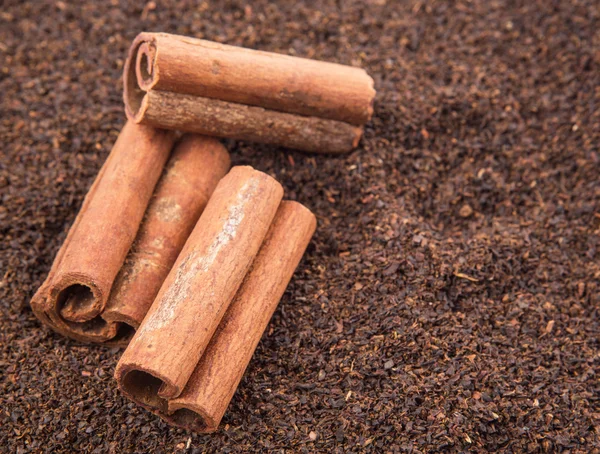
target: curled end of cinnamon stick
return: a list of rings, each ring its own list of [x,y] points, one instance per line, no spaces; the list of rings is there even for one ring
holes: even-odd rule
[[[210,416],[208,412],[201,408],[194,406],[184,406],[180,404],[169,404],[169,415],[159,415],[167,421],[177,426],[182,427],[197,433],[210,433],[216,431],[221,420],[216,420]]]
[[[69,314],[71,318],[82,318],[81,313],[76,310],[76,305],[72,304],[65,310],[64,298],[77,298],[81,296],[87,297],[89,288],[83,289],[76,286],[85,287],[85,285],[73,284],[59,292],[59,297],[63,300],[63,304],[57,304],[56,293],[51,291],[44,285],[31,300],[31,307],[36,317],[53,330],[64,336],[84,343],[97,342],[112,346],[126,346],[136,330],[127,323],[117,323],[121,320],[111,320],[103,315],[96,315],[85,321],[74,321],[66,319],[63,314]]]
[[[128,54],[124,69],[124,86],[123,95],[126,113],[129,119],[136,123],[140,123],[147,108],[148,102],[146,98],[146,92],[152,88],[158,81],[159,77],[158,68],[155,64],[157,54],[157,50],[153,34],[147,33],[140,33],[134,40]]]
[[[49,316],[54,320],[56,325],[60,325],[77,335],[84,336],[88,335],[99,338],[116,333],[116,326],[101,318],[100,315],[106,304],[106,297],[96,282],[76,273],[68,273],[59,281],[48,289],[46,296],[47,309],[53,314]]]
[[[119,328],[118,332],[114,340],[115,341],[120,344],[126,345],[131,339],[139,327],[139,322],[133,318],[129,317],[117,310],[113,310],[107,309],[102,314],[102,318],[109,323],[118,324]]]
[[[102,318],[101,314],[106,304],[106,296],[101,289],[101,285],[79,273],[67,273],[53,285],[44,286],[31,303],[37,313],[43,313],[43,321],[47,320],[49,325],[62,334],[83,342],[105,342],[117,336],[119,329],[119,324],[108,321]]]
[[[118,366],[115,375],[119,388],[125,395],[151,411],[158,411],[166,414],[168,411],[168,401],[160,395],[161,391],[167,382],[164,377],[157,376],[156,372],[150,372],[138,365],[125,365],[121,367]]]
[[[92,319],[99,314],[102,309],[102,304],[96,288],[92,285],[88,285],[80,283],[71,283],[59,292],[56,300],[57,310],[61,317],[68,321],[77,322],[84,322]]]
[[[141,89],[146,91],[152,88],[156,83],[158,79],[158,67],[155,66],[155,61],[157,49],[154,41],[145,41],[140,44],[137,51],[135,68],[137,84]]]

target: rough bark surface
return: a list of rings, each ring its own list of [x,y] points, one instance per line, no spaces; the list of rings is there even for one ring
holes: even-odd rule
[[[151,90],[144,95],[139,123],[162,128],[173,129],[210,135],[278,145],[310,152],[327,153],[343,153],[351,150],[358,145],[363,129],[342,122],[314,117],[307,117],[213,99],[165,91]]]
[[[167,398],[174,398],[180,395],[225,312],[231,302],[259,249],[280,204],[283,193],[281,185],[271,177],[250,167],[235,167],[218,185],[205,210],[182,250],[145,319],[118,363],[115,375],[123,393],[147,408],[167,412]]]

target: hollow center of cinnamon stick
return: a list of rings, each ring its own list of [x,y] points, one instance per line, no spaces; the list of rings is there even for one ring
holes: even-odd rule
[[[173,421],[177,425],[189,428],[198,432],[203,432],[208,426],[205,421],[203,417],[199,414],[189,409],[185,408],[182,408],[175,411],[170,417]]]
[[[93,314],[89,317],[85,315],[93,312],[96,299],[91,289],[85,285],[77,284],[73,284],[61,291],[58,297],[58,305],[60,312],[60,314],[64,319],[72,321],[85,321],[86,318],[92,318]]]
[[[142,90],[147,90],[153,81],[153,75],[152,73],[153,69],[154,49],[147,43],[143,43],[138,50],[138,55],[136,59],[136,74],[138,85]]]
[[[118,342],[122,341],[129,342],[135,333],[136,329],[129,324],[125,322],[121,322],[116,337],[115,335],[114,341]]]
[[[152,78],[148,65],[152,63],[147,54],[143,52],[139,54],[144,43],[140,43],[134,50],[133,56],[129,60],[129,65],[124,74],[124,99],[126,107],[130,115],[132,115],[135,122],[144,114],[140,112],[146,92],[139,86],[138,73],[141,79],[151,82]]]
[[[144,371],[138,370],[131,370],[123,377],[122,384],[122,388],[136,400],[142,404],[159,410],[163,412],[167,412],[167,401],[159,396],[158,392],[164,382],[160,379]]]

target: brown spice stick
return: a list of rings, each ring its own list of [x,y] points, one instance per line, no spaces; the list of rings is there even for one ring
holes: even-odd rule
[[[44,322],[60,333],[77,340],[103,342],[116,336],[117,324],[108,323],[99,316],[105,306],[114,280],[132,244],[151,196],[176,137],[173,133],[127,122],[120,134],[108,158],[91,188],[73,225],[53,264],[47,279],[31,301],[33,312]]]
[[[227,311],[183,392],[179,397],[168,402],[169,414],[160,414],[167,422],[198,432],[211,432],[216,430],[270,319],[278,304],[315,230],[317,220],[308,209],[296,202],[284,201],[280,206],[273,223],[255,260],[236,296]]]
[[[306,117],[212,99],[171,92],[150,90],[143,98],[139,123],[167,129],[174,129],[208,135],[279,145],[300,150],[314,152],[341,153],[349,151],[357,146],[363,129],[341,122],[313,117]]]
[[[273,219],[282,197],[283,189],[274,179],[249,167],[235,167],[218,185],[206,208],[165,281],[153,305],[117,365],[115,376],[123,393],[146,408],[167,412],[167,398],[175,398],[181,393],[255,257]]]
[[[248,49],[182,36],[160,33],[141,33],[135,39],[131,47],[125,70],[125,88],[128,94],[137,87],[144,91],[155,90],[187,94],[254,106],[301,115],[318,117],[345,122],[361,127],[372,116],[374,95],[373,80],[363,69],[331,63]],[[128,115],[134,116],[134,109]]]
[[[186,135],[177,144],[156,189],[141,226],[134,244],[113,286],[107,306],[101,317],[110,322],[121,322],[131,327],[130,335],[138,328],[151,305],[189,235],[194,227],[219,181],[228,171],[230,163],[229,155],[224,146],[215,139],[198,135]]]

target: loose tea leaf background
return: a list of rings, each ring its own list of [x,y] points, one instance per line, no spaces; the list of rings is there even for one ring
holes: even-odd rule
[[[600,11],[595,1],[376,1],[364,2],[151,2],[140,6],[116,1],[84,5],[61,2],[4,2],[0,17],[0,132],[4,149],[0,155],[0,308],[0,443],[8,452],[245,451],[485,451],[489,450],[598,452],[600,425],[599,345],[600,109]],[[42,328],[27,303],[42,281],[86,193],[124,122],[120,77],[128,43],[142,30],[171,32],[260,49],[362,66],[374,77],[378,91],[374,116],[359,151],[340,158],[308,155],[254,144],[229,143],[235,164],[250,164],[282,181],[289,197],[307,205],[319,217],[318,231],[258,349],[217,435],[199,436],[171,428],[118,395],[112,375],[119,351],[75,344]]]

